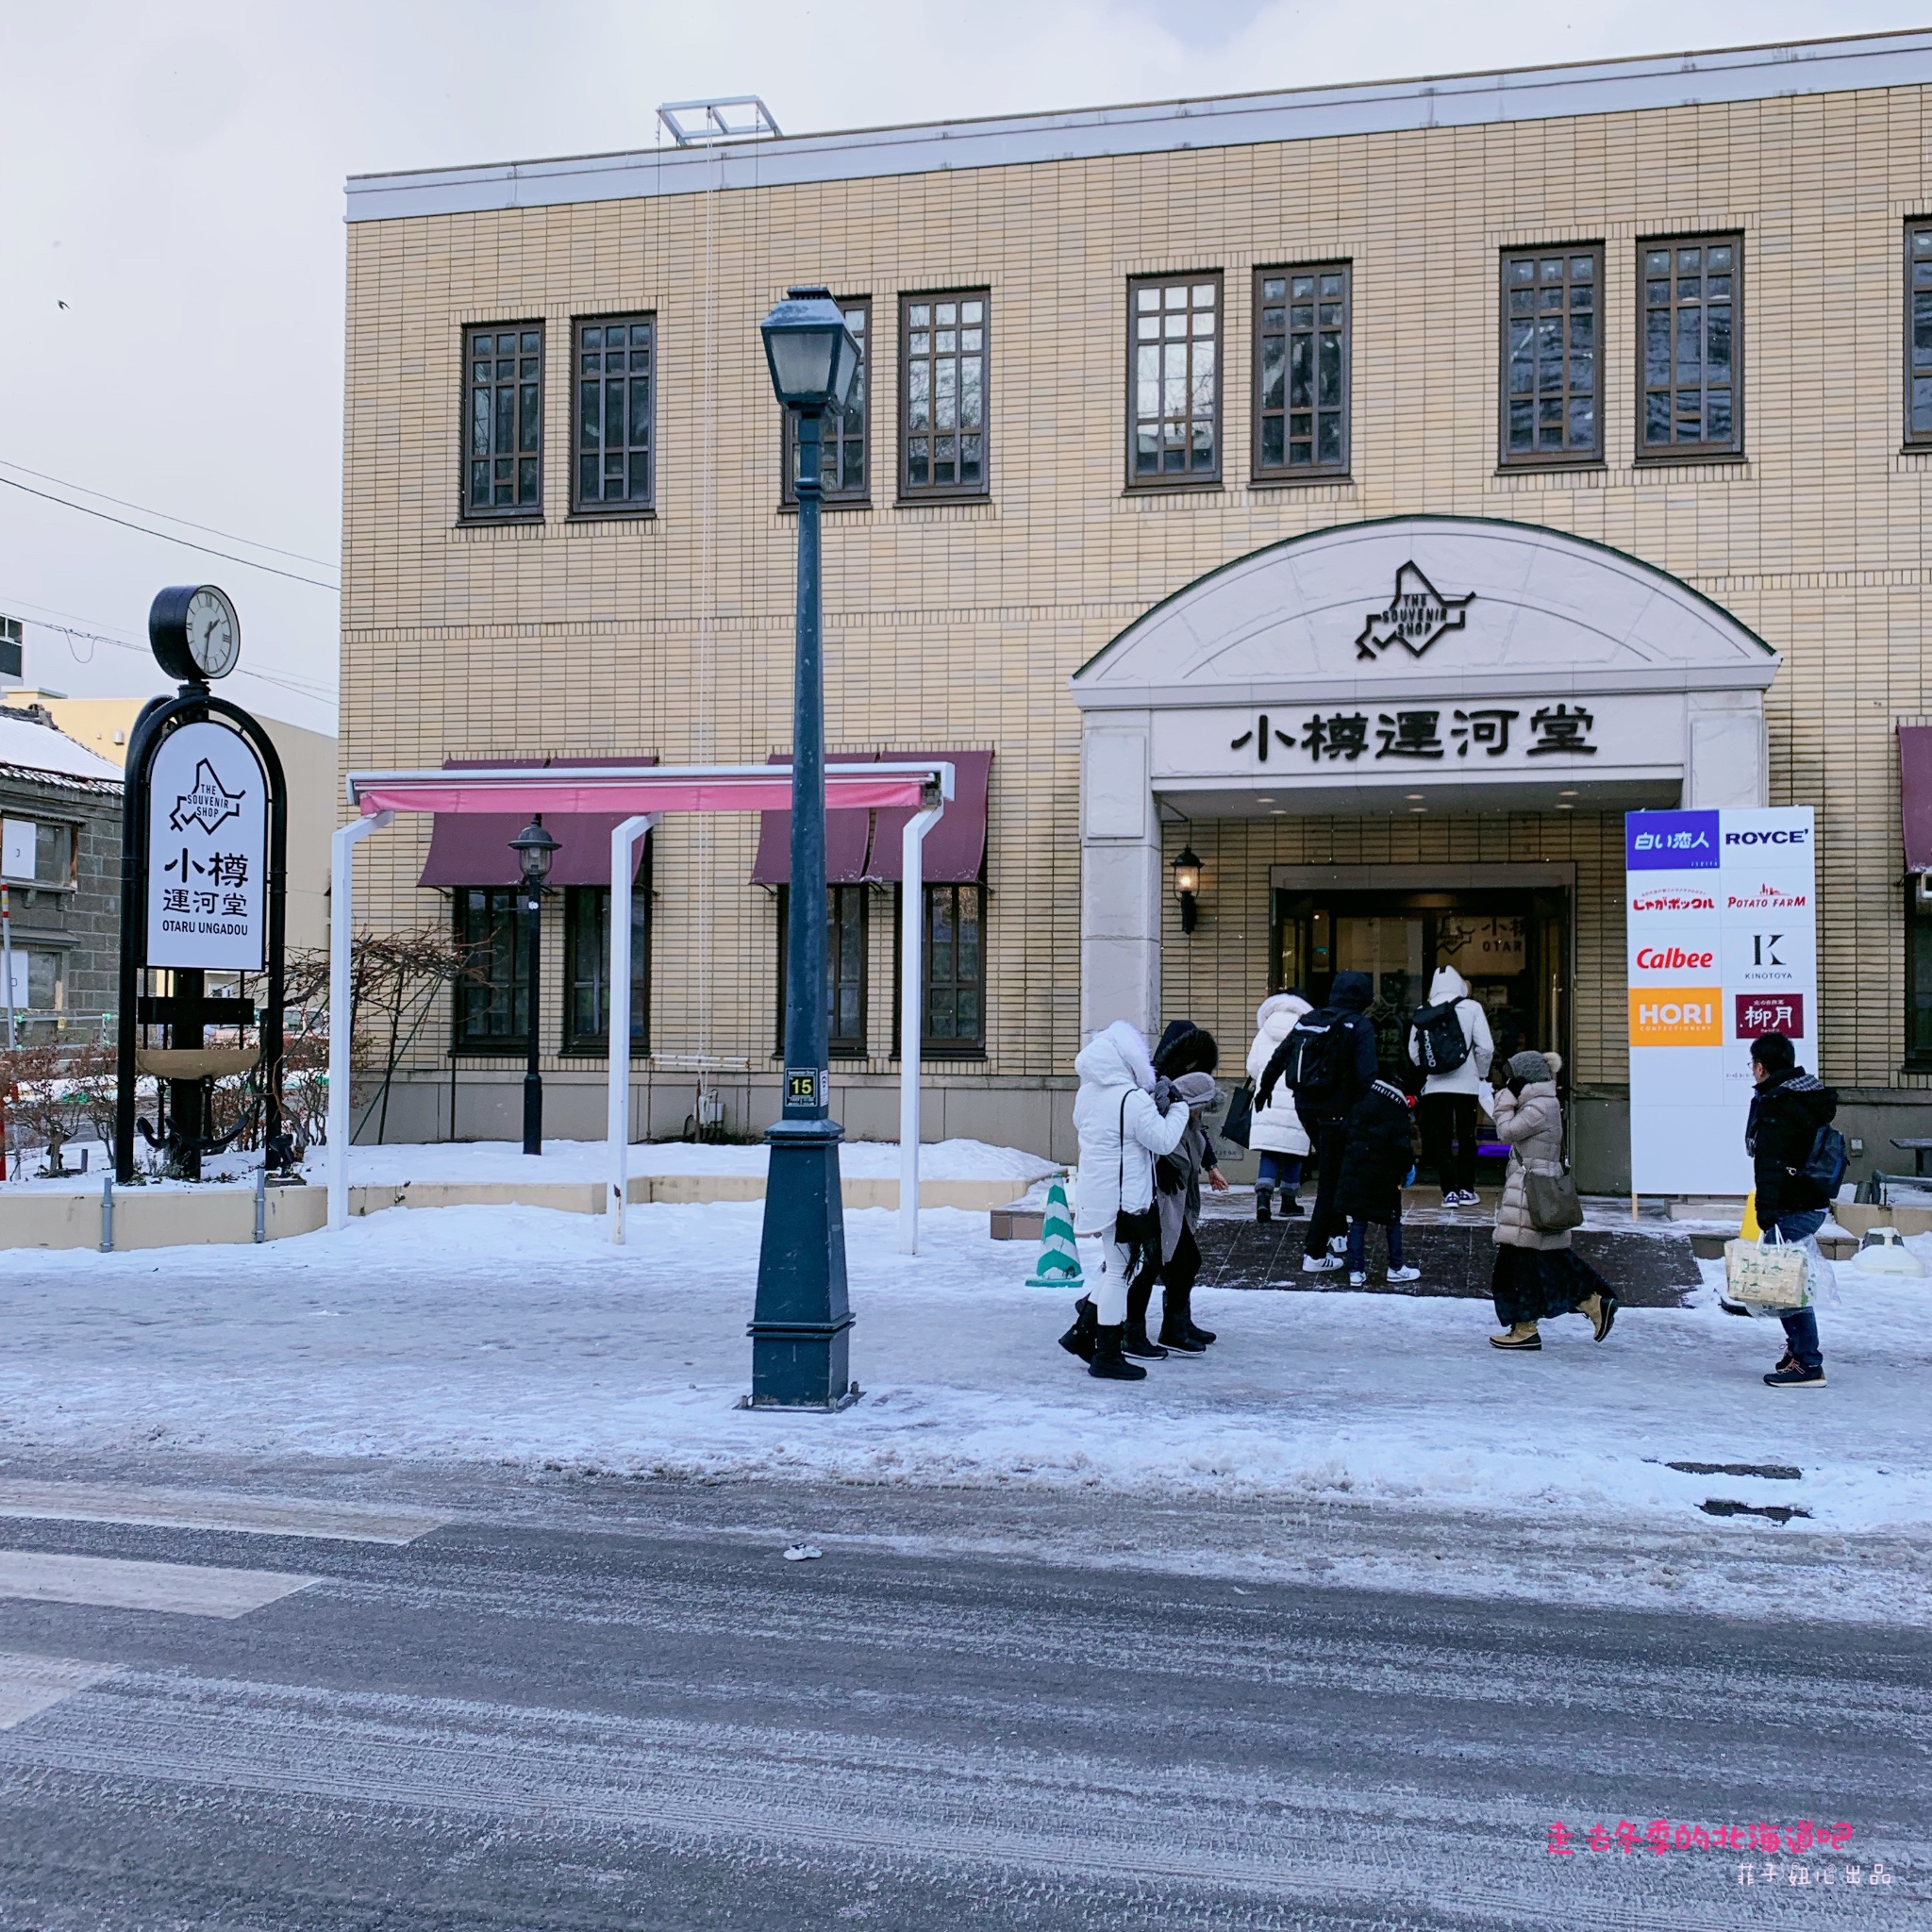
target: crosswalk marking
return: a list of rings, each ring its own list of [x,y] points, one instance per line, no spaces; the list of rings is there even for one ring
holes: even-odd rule
[[[96,1557],[52,1552],[0,1550],[0,1597],[234,1619],[309,1586],[320,1578],[300,1574]]]
[[[439,1526],[445,1520],[424,1512],[288,1498],[240,1496],[113,1485],[0,1479],[0,1517],[99,1522],[155,1527],[218,1530],[376,1543],[401,1547]]]
[[[43,1657],[0,1652],[0,1731],[6,1731],[108,1676],[118,1669],[114,1664]]]

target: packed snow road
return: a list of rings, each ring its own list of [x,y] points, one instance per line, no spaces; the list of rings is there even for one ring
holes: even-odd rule
[[[260,1473],[200,1491],[48,1470],[0,1483],[0,1929],[82,1932],[187,1925],[260,1932],[436,1928],[957,1927],[1667,1928],[1903,1925],[1928,1909],[1932,1638],[1921,1632],[1404,1595],[963,1549],[1024,1523],[1092,1558],[1139,1516],[1109,1498],[953,1499],[764,1486],[419,1478],[399,1500],[375,1480],[263,1491]]]

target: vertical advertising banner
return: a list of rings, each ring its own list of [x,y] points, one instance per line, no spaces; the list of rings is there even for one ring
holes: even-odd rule
[[[267,785],[260,763],[249,742],[225,724],[193,722],[164,738],[150,764],[146,963],[150,966],[258,972],[263,969],[266,938]]]
[[[1749,1044],[1763,1032],[1781,1031],[1792,1040],[1800,1063],[1816,1070],[1817,1053],[1815,826],[1811,808],[1655,811],[1626,813],[1626,973],[1629,1022],[1632,1192],[1744,1194],[1753,1184],[1742,1138],[1752,1092]]]

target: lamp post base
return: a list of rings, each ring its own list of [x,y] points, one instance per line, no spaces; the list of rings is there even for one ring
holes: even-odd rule
[[[848,1338],[853,1320],[848,1302],[838,1149],[843,1132],[839,1124],[824,1119],[782,1119],[768,1130],[769,1170],[755,1313],[748,1331],[753,1340],[753,1387],[746,1407],[831,1411],[849,1406],[856,1396],[849,1376]]]
[[[535,1074],[527,1074],[524,1085],[523,1130],[524,1153],[527,1156],[541,1156],[542,1149],[542,1092],[541,1076]]]

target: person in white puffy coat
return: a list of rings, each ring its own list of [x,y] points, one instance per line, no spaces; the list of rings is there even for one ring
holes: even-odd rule
[[[1277,1185],[1281,1191],[1283,1214],[1298,1215],[1303,1211],[1296,1194],[1310,1141],[1296,1111],[1292,1091],[1284,1079],[1272,1090],[1267,1107],[1255,1106],[1248,1145],[1259,1157],[1256,1196],[1256,1221],[1265,1224],[1272,1220],[1272,1197]],[[1293,991],[1270,995],[1257,1010],[1257,1032],[1246,1060],[1247,1074],[1257,1091],[1271,1058],[1303,1015],[1311,1009],[1308,1002]]]
[[[1122,1355],[1129,1280],[1137,1270],[1158,1268],[1160,1257],[1158,1223],[1155,1213],[1155,1158],[1174,1151],[1187,1130],[1191,1112],[1186,1103],[1173,1104],[1164,1115],[1154,1099],[1156,1077],[1145,1038],[1130,1023],[1119,1020],[1095,1036],[1074,1060],[1080,1083],[1073,1112],[1081,1154],[1075,1184],[1074,1224],[1076,1233],[1101,1237],[1104,1265],[1091,1300],[1084,1295],[1075,1305],[1075,1324],[1061,1339],[1062,1346],[1089,1362],[1091,1374],[1109,1379],[1142,1379],[1147,1372]]]
[[[1444,1208],[1474,1207],[1480,1201],[1474,1186],[1479,1097],[1493,1057],[1493,1041],[1484,1007],[1472,995],[1468,982],[1454,967],[1442,966],[1433,975],[1426,1004],[1433,1007],[1454,1004],[1456,1020],[1465,1040],[1465,1057],[1450,1070],[1427,1074],[1417,1108],[1423,1142],[1423,1164],[1437,1172]],[[1407,1048],[1411,1064],[1421,1068],[1424,1058],[1418,1027],[1409,1025]]]

